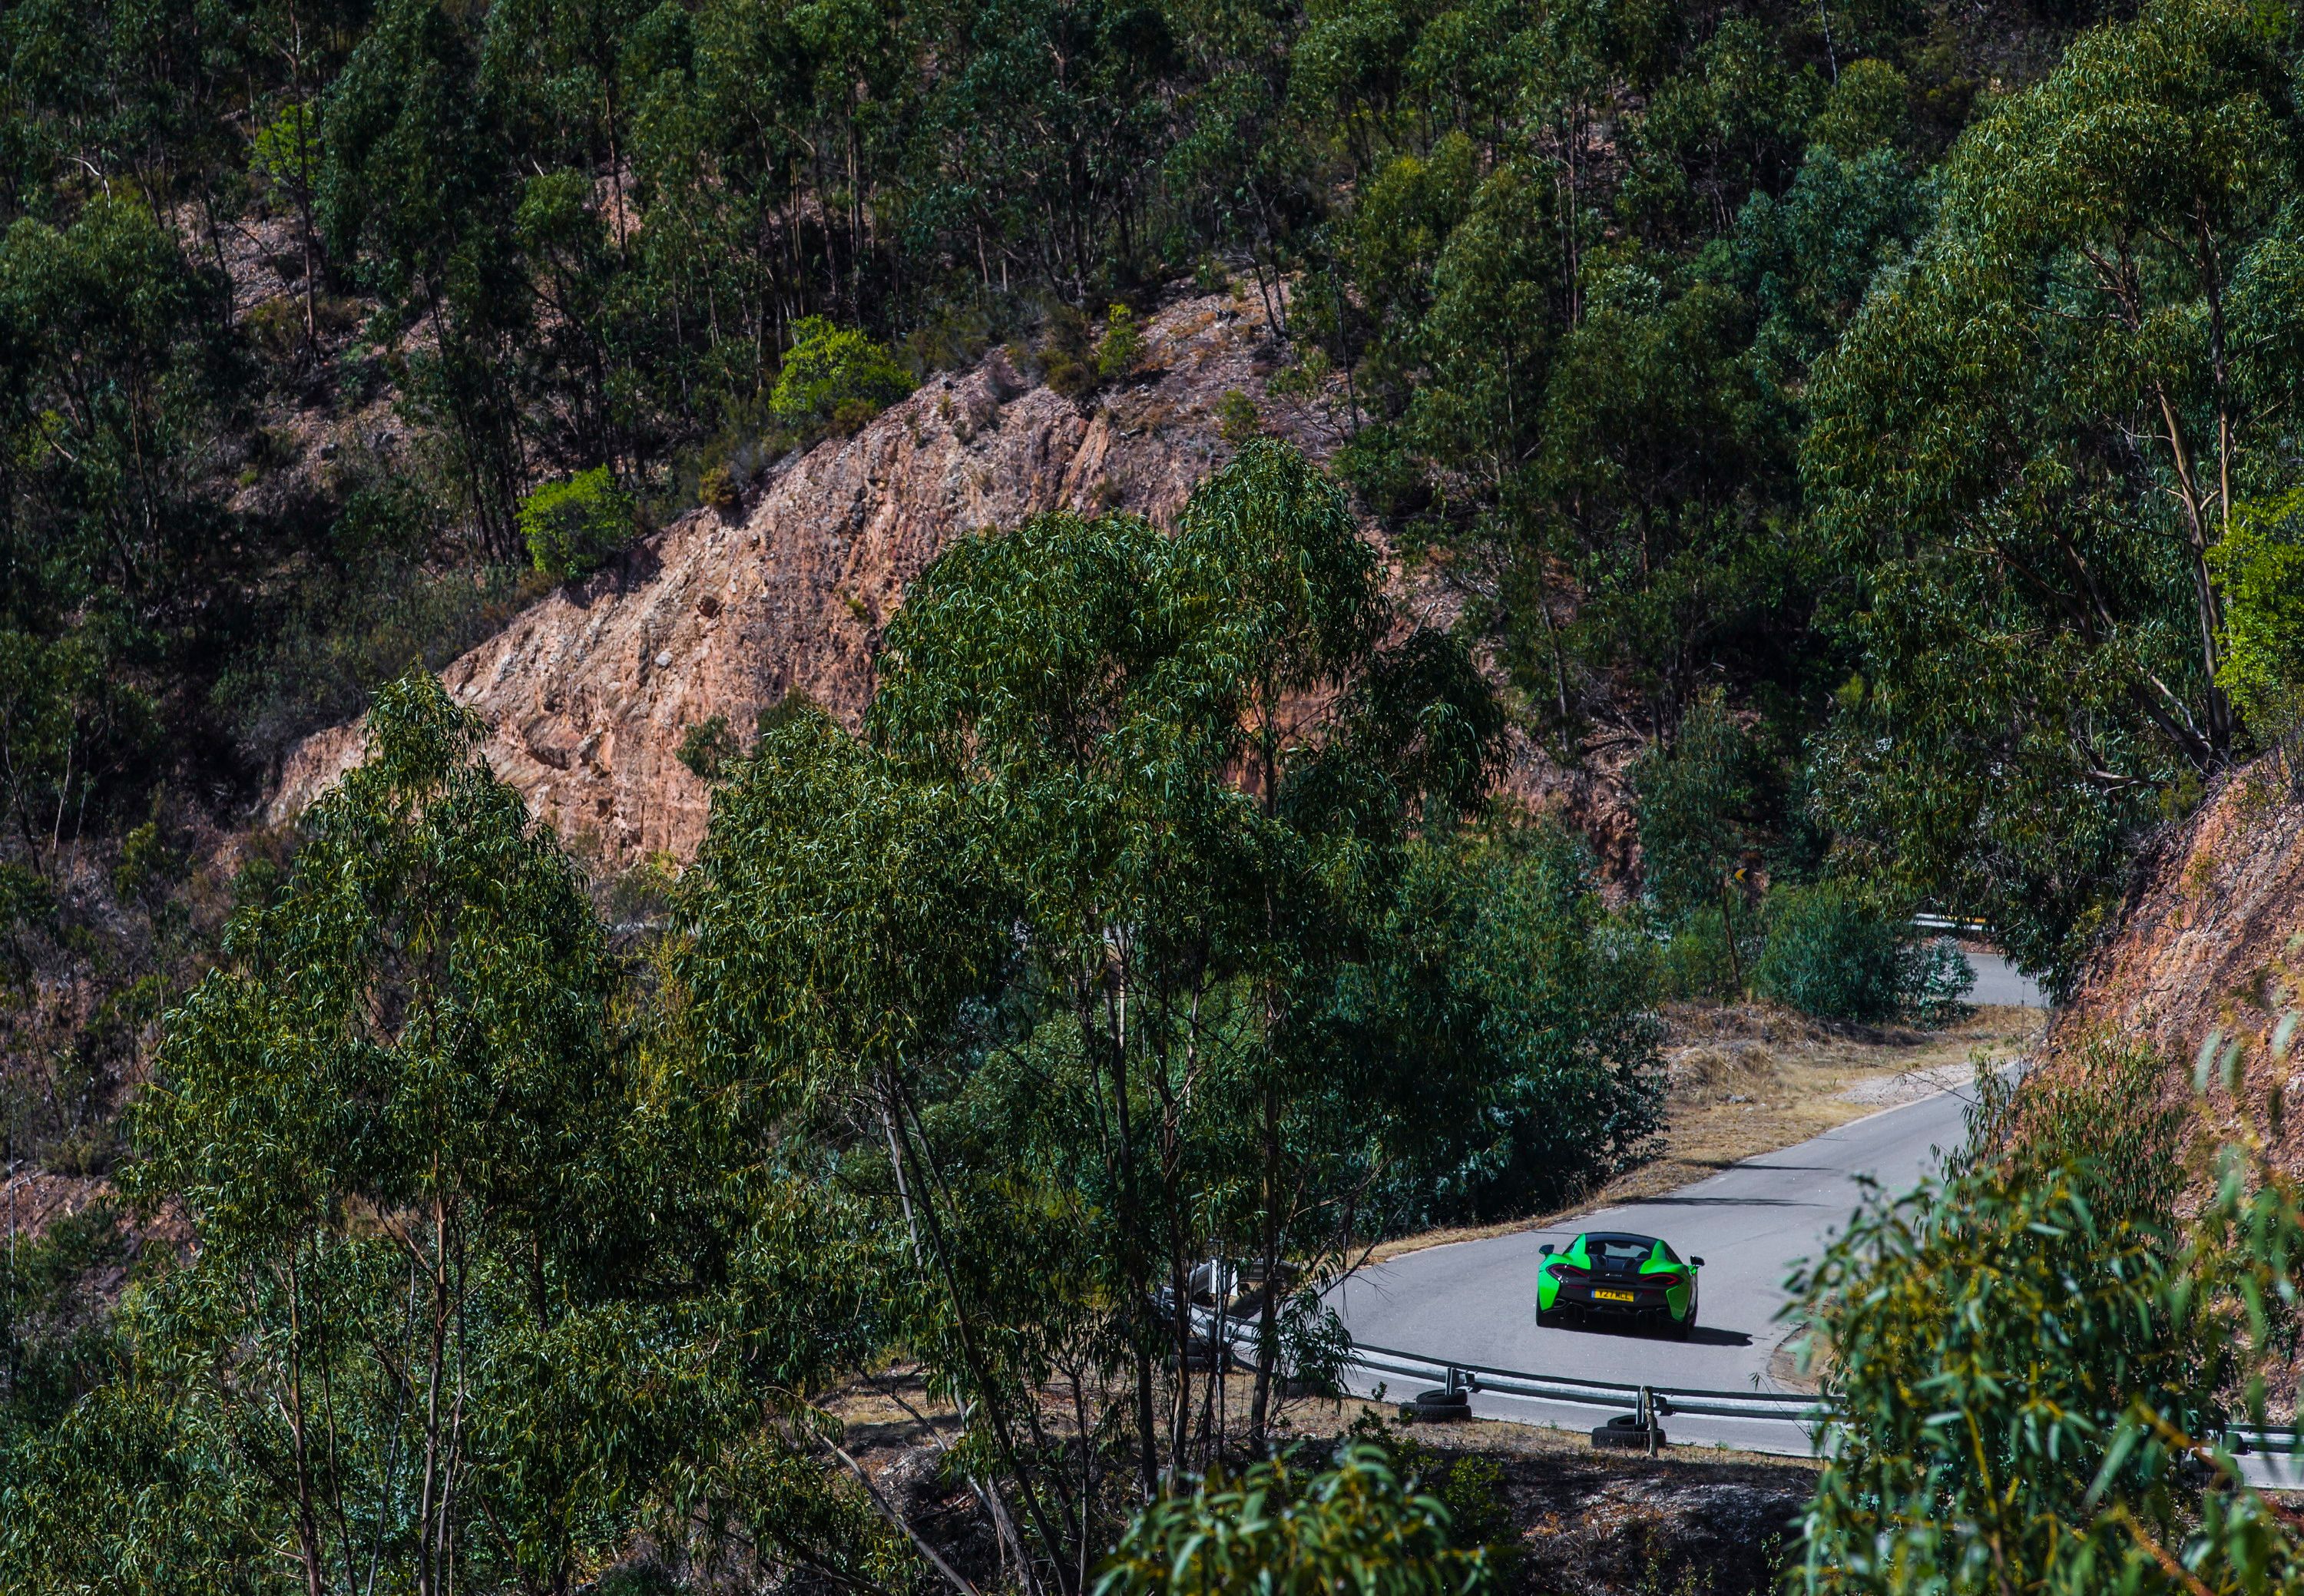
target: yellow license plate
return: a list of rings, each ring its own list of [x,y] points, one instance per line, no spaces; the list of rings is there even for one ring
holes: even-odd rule
[[[1596,1288],[1592,1294],[1595,1300],[1619,1303],[1631,1303],[1636,1301],[1635,1295],[1632,1292]]]

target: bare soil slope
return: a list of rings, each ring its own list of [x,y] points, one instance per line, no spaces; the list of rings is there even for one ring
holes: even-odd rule
[[[2191,1064],[2211,1033],[2242,1043],[2248,1065],[2238,1109],[2264,1134],[2273,1134],[2268,1094],[2286,1067],[2269,1057],[2269,1041],[2282,1014],[2304,999],[2304,802],[2276,754],[2224,777],[2188,820],[2169,829],[2145,855],[2117,927],[2091,958],[2071,1000],[2054,1017],[2041,1056],[2049,1077],[2080,1068],[2088,1041],[2102,1035],[2143,1041],[2170,1061],[2170,1091],[2190,1091]],[[2304,1127],[2290,1127],[2279,1153],[2291,1168],[2304,1161]]]

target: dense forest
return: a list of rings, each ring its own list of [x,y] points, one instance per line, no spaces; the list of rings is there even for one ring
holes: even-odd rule
[[[1921,905],[1990,922],[2024,965],[2060,982],[2102,922],[2136,838],[2282,725],[2293,648],[2290,420],[2300,326],[2286,13],[2194,5],[2088,35],[2105,15],[2059,4],[1305,5],[451,5],[8,7],[0,370],[6,577],[0,717],[12,1005],[9,1146],[102,1161],[105,1118],[166,998],[203,965],[229,893],[199,866],[306,732],[349,718],[414,658],[438,665],[619,538],[703,499],[731,503],[785,451],[1001,343],[1066,392],[1092,389],[1148,303],[1191,281],[1249,285],[1286,328],[1283,390],[1326,395],[1350,420],[1336,473],[1410,559],[1439,561],[1472,600],[1466,628],[1508,666],[1512,713],[1566,763],[1678,748],[1691,709],[1732,721],[1703,768],[1648,776],[1703,802],[1698,853],[1748,862],[1752,879],[1848,879],[1893,913]]]
[[[2304,22],[2279,1],[1057,0],[0,0],[0,1159],[110,1183],[108,1201],[9,1257],[0,1366],[0,1583],[29,1590],[572,1591],[652,1534],[680,1576],[835,1590],[1084,1591],[1135,1508],[1247,1442],[1338,1355],[1317,1287],[1377,1235],[1537,1211],[1643,1156],[1659,1124],[1656,999],[1761,994],[1841,1021],[1941,1018],[1960,983],[1902,929],[1919,909],[1977,920],[2056,989],[2108,922],[2139,844],[2240,763],[2304,730]],[[1175,526],[1058,514],[953,548],[902,610],[860,732],[803,703],[690,740],[716,799],[705,851],[677,879],[593,880],[474,755],[474,729],[425,674],[673,514],[736,504],[781,463],[993,348],[1083,403],[1131,361],[1142,318],[1176,293],[1254,296],[1278,330],[1271,392],[1332,405],[1345,439],[1324,467],[1255,435],[1255,405]],[[2291,1286],[2297,1219],[2277,1182],[2208,1214],[2248,1247],[2177,1246],[2171,1173],[2095,1149],[2044,1167],[1958,1173],[1936,1230],[1888,1205],[1817,1275],[1818,1312],[1893,1353],[1956,1334],[1915,1300],[1845,1295],[1868,1267],[1927,1279],[2003,1222],[2037,1236],[2037,1280],[2096,1278],[2175,1370]],[[945,1466],[978,1506],[978,1542],[926,1537],[850,1465],[814,1396],[902,1353],[963,1416]],[[1508,730],[1565,767],[1606,764],[1637,811],[1641,871],[1604,885],[1581,838],[1486,806]],[[2141,1469],[2129,1525],[2195,1524],[2167,1482],[2215,1413],[2160,1406],[2160,1427],[2008,1532],[2085,1517],[2097,1567],[2186,1583],[2114,1533],[2103,1482]],[[1817,1509],[1852,1549],[1932,1465],[1891,1379],[1851,1353],[1848,1389],[1881,1407]],[[1244,1414],[1157,1304],[1224,1255],[1251,1269],[1261,1348]],[[367,712],[369,761],[295,828],[250,832],[251,816],[300,737]],[[2288,1569],[2275,1525],[2233,1509],[2194,1592]],[[1410,1512],[1380,1449],[1269,1490]],[[1465,598],[1449,632],[1411,628],[1360,531]],[[1215,1497],[1139,1521],[1114,1589],[1149,1583]],[[2096,1344],[2059,1343],[2098,1415],[2129,1412]],[[1918,1590],[1919,1575],[1841,1562],[1812,1578]],[[642,937],[607,929],[614,894],[648,902]],[[2105,1456],[2108,1418],[2053,1444]]]

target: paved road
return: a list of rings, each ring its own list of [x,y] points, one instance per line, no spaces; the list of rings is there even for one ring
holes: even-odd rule
[[[1859,1200],[1859,1174],[1905,1190],[1934,1169],[1941,1150],[1961,1142],[1970,1091],[1958,1089],[1874,1115],[1804,1143],[1753,1159],[1673,1193],[1587,1216],[1575,1229],[1618,1228],[1663,1236],[1683,1254],[1704,1257],[1698,1330],[1688,1344],[1628,1332],[1537,1328],[1532,1318],[1540,1244],[1563,1242],[1572,1230],[1532,1232],[1426,1249],[1372,1267],[1345,1283],[1331,1298],[1358,1342],[1442,1359],[1553,1376],[1723,1390],[1784,1390],[1770,1363],[1790,1329],[1775,1317],[1788,1299],[1783,1284],[1795,1260],[1817,1253],[1827,1236],[1843,1227]],[[1769,1450],[1806,1452],[1808,1440],[1793,1425],[1689,1416],[1670,1424],[1675,1444],[1720,1442]],[[1605,1416],[1596,1410],[1482,1392],[1473,1399],[1479,1415],[1589,1429]],[[1404,1382],[1393,1380],[1391,1394],[1408,1395]]]
[[[2037,981],[2015,970],[2001,954],[1967,947],[1962,951],[1977,980],[1968,1000],[1978,1004],[2046,1006],[2046,999]]]

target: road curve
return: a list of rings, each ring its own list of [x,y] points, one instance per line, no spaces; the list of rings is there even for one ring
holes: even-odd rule
[[[1796,1260],[1817,1255],[1829,1235],[1844,1227],[1861,1194],[1859,1177],[1868,1176],[1893,1190],[1906,1190],[1935,1169],[1942,1151],[1961,1143],[1972,1089],[1960,1088],[1885,1110],[1664,1195],[1592,1213],[1565,1229],[1527,1232],[1419,1250],[1360,1271],[1329,1296],[1357,1343],[1456,1363],[1592,1380],[1723,1390],[1784,1390],[1770,1363],[1792,1329],[1776,1317],[1789,1299],[1783,1284]],[[1620,1229],[1663,1236],[1683,1254],[1704,1257],[1698,1328],[1689,1343],[1624,1331],[1537,1328],[1533,1314],[1539,1246],[1586,1229]],[[1807,1453],[1809,1438],[1789,1422],[1690,1416],[1668,1423],[1674,1445],[1722,1443],[1758,1450]],[[1476,1414],[1588,1429],[1606,1418],[1605,1411],[1482,1392],[1473,1397]],[[1393,1379],[1387,1395],[1407,1396],[1407,1382]],[[1379,1383],[1370,1376],[1352,1382],[1365,1395]]]

